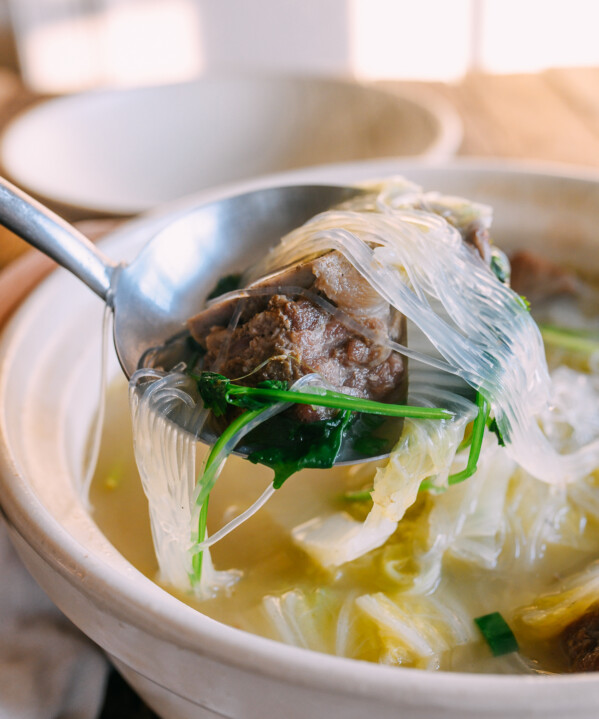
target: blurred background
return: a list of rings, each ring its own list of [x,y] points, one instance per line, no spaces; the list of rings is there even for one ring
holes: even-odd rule
[[[538,72],[551,67],[591,66],[599,64],[599,45],[595,39],[599,9],[593,0],[349,0],[81,0],[0,0],[0,19],[4,36],[2,61],[19,67],[26,85],[39,92],[69,92],[104,86],[147,84],[188,80],[204,73],[224,71],[268,72],[272,71],[373,80],[396,79],[457,81],[469,72],[510,73]]]
[[[131,216],[211,186],[267,173],[320,164],[376,158],[415,158],[440,164],[456,156],[556,163],[599,169],[599,3],[592,0],[205,0],[0,0],[0,172],[71,221],[95,220],[84,229],[95,237],[113,226],[105,222]],[[25,244],[0,227],[0,269],[24,252]],[[31,284],[38,279],[34,271],[28,269]],[[30,284],[17,281],[23,292]]]

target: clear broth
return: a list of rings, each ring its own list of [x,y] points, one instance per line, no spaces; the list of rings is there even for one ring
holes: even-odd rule
[[[402,556],[402,545],[410,540],[408,528],[421,517],[425,522],[431,499],[425,493],[408,513],[409,524],[402,523],[385,546],[330,573],[318,567],[291,541],[289,529],[322,512],[342,509],[361,519],[367,514],[364,505],[348,503],[342,493],[370,485],[376,467],[366,464],[323,471],[307,470],[293,476],[259,513],[210,549],[216,569],[240,569],[244,575],[231,590],[205,602],[166,586],[175,596],[220,622],[274,639],[279,639],[261,608],[264,596],[278,597],[298,589],[325,607],[318,612],[318,638],[312,648],[331,653],[338,653],[337,621],[346,597],[381,592],[390,595],[402,590],[401,584],[388,569],[395,553]],[[142,489],[134,459],[125,379],[119,378],[109,388],[101,452],[91,490],[94,518],[101,530],[122,555],[149,578],[156,579],[158,569],[153,550],[147,502]],[[529,603],[552,586],[557,575],[572,573],[599,556],[599,527],[591,520],[580,525],[582,550],[549,544],[532,571],[517,568],[508,572],[485,570],[450,558],[444,561],[442,582],[435,592],[456,593],[472,618],[497,610],[509,619],[515,608]],[[445,652],[435,668],[452,671],[495,672],[564,671],[564,660],[556,643],[533,641],[518,635],[522,653],[494,658],[482,639]],[[271,481],[271,471],[232,456],[211,495],[208,528],[211,533],[249,506]],[[358,612],[352,615],[351,637],[344,647],[344,655],[372,661],[386,661],[384,644],[372,621]],[[200,449],[198,463],[205,457]]]

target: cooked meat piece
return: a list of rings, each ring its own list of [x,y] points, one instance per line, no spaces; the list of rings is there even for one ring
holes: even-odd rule
[[[599,671],[599,602],[590,607],[588,611],[572,623],[562,632],[561,639],[562,646],[572,671],[579,672]]]
[[[472,223],[469,227],[462,231],[462,236],[465,242],[472,247],[477,250],[483,260],[487,265],[490,264],[491,258],[491,242],[489,230],[480,223]]]
[[[231,334],[223,327],[213,328],[205,339],[206,354],[205,363],[206,367],[215,367],[219,362],[219,355],[230,334],[227,355],[219,370],[228,377],[242,377],[270,358],[285,355],[284,359],[266,365],[252,376],[252,384],[267,379],[287,379],[293,381],[310,372],[318,372],[335,386],[351,390],[351,394],[379,399],[390,393],[395,385],[386,369],[398,371],[403,363],[400,357],[347,328],[327,312],[303,297],[294,300],[282,295],[274,295],[269,300],[264,310],[255,314],[249,321],[239,325]],[[381,320],[369,319],[363,324],[373,330],[383,332]]]
[[[389,314],[389,305],[360,274],[344,256],[336,252],[331,252],[318,258],[311,263],[311,268],[315,279],[312,289],[322,294],[343,311],[357,318],[370,317],[376,317],[384,321],[388,320]]]
[[[214,327],[218,325],[227,326],[231,319],[236,309],[241,308],[241,313],[239,319],[240,324],[247,321],[252,315],[263,309],[266,303],[263,297],[246,298],[241,306],[238,298],[228,299],[216,298],[209,306],[197,315],[189,319],[187,324],[192,335],[199,341]],[[315,278],[312,269],[314,260],[296,265],[292,267],[275,273],[250,284],[246,289],[267,289],[272,287],[274,292],[277,287],[288,286],[307,288],[312,286]]]
[[[377,400],[403,401],[406,393],[406,362],[401,356],[350,327],[307,298],[300,295],[292,297],[279,292],[270,296],[249,299],[251,312],[241,305],[239,321],[233,329],[228,329],[228,322],[238,303],[232,303],[226,308],[213,308],[189,321],[190,332],[207,351],[204,366],[247,384],[254,385],[269,378],[292,382],[309,373],[317,372],[336,388],[349,394]],[[310,263],[309,289],[338,307],[360,324],[367,333],[384,341],[390,337],[404,342],[405,319],[378,296],[347,260],[338,253],[332,252]],[[298,405],[294,411],[303,421],[310,421],[327,416],[327,410]],[[305,283],[307,266],[303,264],[301,274]],[[297,276],[291,284],[296,286]]]
[[[510,257],[511,269],[511,286],[515,291],[524,296],[532,305],[561,295],[571,295],[577,293],[577,280],[574,274],[553,262],[539,255],[529,251],[517,251]]]

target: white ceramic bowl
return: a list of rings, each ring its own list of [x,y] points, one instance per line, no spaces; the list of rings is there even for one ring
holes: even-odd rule
[[[437,161],[449,158],[458,148],[462,134],[460,119],[449,103],[429,90],[412,89],[390,92],[377,87],[317,78],[208,76],[194,82],[143,88],[99,91],[54,99],[33,108],[14,120],[1,138],[0,155],[5,171],[18,184],[46,198],[73,207],[116,214],[134,214],[194,192],[223,183],[299,167],[377,157],[422,156]]]
[[[157,712],[168,719],[219,717],[314,719],[325,717],[396,719],[458,719],[488,717],[596,718],[599,701],[599,675],[539,676],[506,676],[435,673],[382,666],[317,654],[253,636],[213,621],[175,599],[137,571],[111,546],[85,511],[74,488],[80,480],[86,435],[96,403],[101,304],[90,292],[62,270],[47,279],[26,301],[5,331],[0,347],[0,495],[15,546],[32,574],[66,615],[107,652],[127,679]],[[587,268],[599,272],[599,177],[528,171],[502,166],[464,164],[438,169],[381,162],[334,167],[302,172],[204,193],[197,202],[267,184],[306,181],[345,182],[400,172],[427,186],[493,203],[496,208],[495,236],[502,245],[526,244],[542,248],[557,259],[577,260]],[[182,208],[144,219],[116,233],[104,243],[104,250],[117,259],[131,256],[152,231],[170,221]]]

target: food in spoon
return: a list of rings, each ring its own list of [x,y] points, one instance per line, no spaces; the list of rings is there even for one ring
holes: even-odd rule
[[[250,284],[247,289],[259,293],[247,298],[217,302],[188,322],[192,336],[206,351],[203,367],[254,386],[266,380],[293,382],[310,373],[318,373],[336,390],[367,399],[403,402],[406,394],[407,367],[404,359],[388,347],[388,341],[405,342],[405,319],[377,294],[340,252],[331,252],[270,277]],[[308,405],[297,408],[297,417],[308,421],[330,416],[330,411]],[[236,327],[229,327],[232,317],[237,310]],[[324,302],[336,310],[333,315]],[[360,333],[362,328],[369,336]]]

